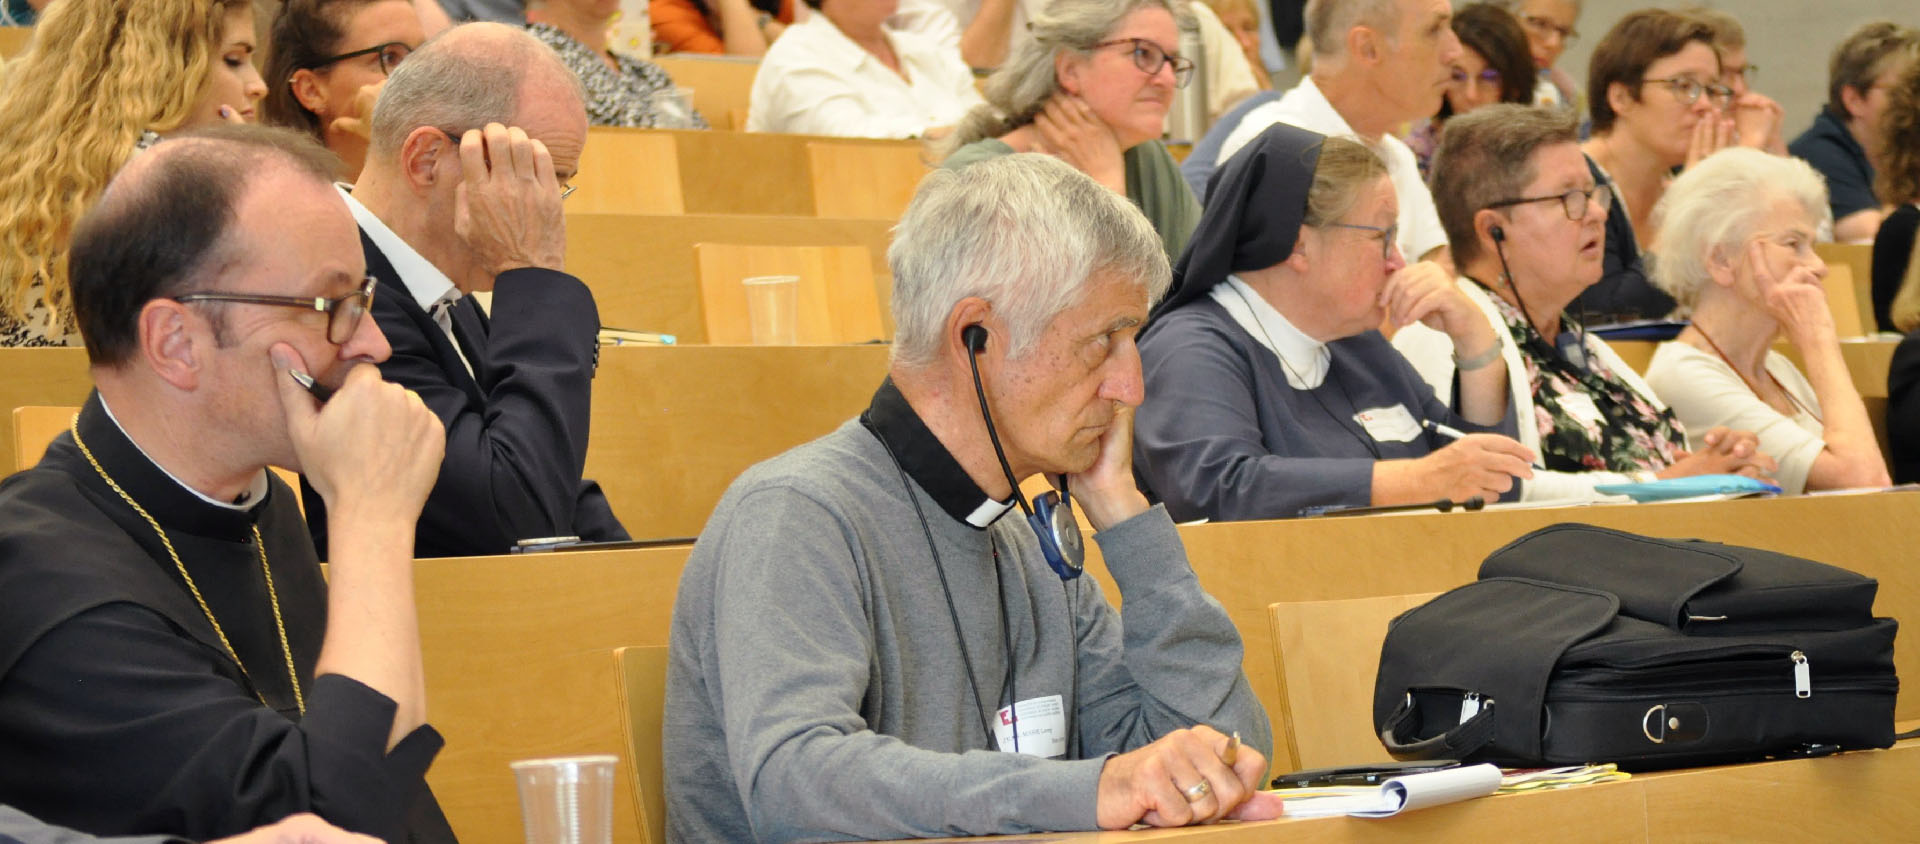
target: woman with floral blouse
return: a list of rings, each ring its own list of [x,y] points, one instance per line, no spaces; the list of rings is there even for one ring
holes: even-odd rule
[[[1502,340],[1498,358],[1508,370],[1520,442],[1538,451],[1540,468],[1524,490],[1523,500],[1591,498],[1597,485],[1720,473],[1766,476],[1776,469],[1773,459],[1759,452],[1755,434],[1718,427],[1690,434],[1641,378],[1602,339],[1589,335],[1563,311],[1574,299],[1602,276],[1605,222],[1612,203],[1611,185],[1595,180],[1578,148],[1573,115],[1559,109],[1499,104],[1451,120],[1436,158],[1434,194],[1461,276],[1457,283],[1480,307]],[[1457,374],[1494,361],[1456,359],[1418,325],[1398,333],[1393,342],[1445,399],[1453,392]]]

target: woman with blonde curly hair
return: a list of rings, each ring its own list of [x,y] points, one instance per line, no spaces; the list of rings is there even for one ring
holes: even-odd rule
[[[110,178],[135,151],[166,134],[220,121],[250,121],[266,87],[251,62],[255,42],[250,0],[62,0],[42,14],[32,42],[0,81],[0,346],[77,345],[67,286],[66,257],[72,224],[96,200]]]
[[[1879,123],[1881,157],[1874,187],[1881,203],[1893,209],[1880,223],[1873,245],[1871,278],[1874,309],[1880,330],[1907,332],[1920,327],[1920,261],[1913,261],[1920,224],[1920,62],[1913,62],[1887,90],[1887,102]]]

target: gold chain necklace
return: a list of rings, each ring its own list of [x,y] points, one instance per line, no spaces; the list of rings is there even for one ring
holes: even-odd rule
[[[92,467],[114,492],[148,523],[159,537],[172,562],[224,647],[251,685],[251,677],[170,541],[158,522],[109,475],[81,438],[77,426],[79,415],[75,414],[70,424],[70,433],[76,445]],[[304,700],[261,535],[258,526],[250,525],[269,596],[279,638],[298,711],[302,716],[305,712]],[[255,695],[267,708],[272,708],[256,686]]]

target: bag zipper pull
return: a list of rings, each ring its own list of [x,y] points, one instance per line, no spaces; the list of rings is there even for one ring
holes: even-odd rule
[[[1795,696],[1801,699],[1805,699],[1811,697],[1810,664],[1804,652],[1796,650],[1789,655],[1793,663],[1793,669]]]
[[[1459,723],[1463,724],[1479,713],[1481,708],[1481,695],[1473,692],[1468,692],[1463,695],[1460,711]]]

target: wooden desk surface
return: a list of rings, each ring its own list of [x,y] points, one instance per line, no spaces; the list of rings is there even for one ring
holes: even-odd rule
[[[1875,612],[1907,621],[1920,617],[1920,567],[1913,566],[1913,540],[1902,527],[1920,511],[1920,491],[1883,494],[1779,498],[1697,503],[1641,504],[1208,524],[1181,528],[1181,534],[1201,586],[1223,603],[1244,641],[1244,667],[1253,689],[1270,712],[1279,711],[1281,700],[1266,615],[1273,602],[1341,599],[1443,591],[1475,580],[1480,562],[1492,551],[1531,530],[1562,522],[1582,522],[1655,536],[1692,537],[1774,550],[1844,567],[1880,580]],[[1920,635],[1912,624],[1903,626],[1894,654],[1900,676],[1920,678]],[[1920,718],[1920,696],[1909,687],[1899,695],[1897,718]],[[1103,565],[1089,566],[1112,600],[1120,596]],[[1288,745],[1276,722],[1276,748]],[[1097,544],[1088,542],[1089,558],[1098,556]]]
[[[1911,789],[1920,779],[1920,742],[1908,741],[1888,750],[1855,752],[1822,759],[1793,760],[1647,774],[1625,781],[1560,790],[1495,796],[1429,808],[1383,819],[1331,818],[1292,819],[1177,829],[1030,835],[1013,838],[938,839],[942,841],[1019,841],[1031,844],[1133,844],[1137,842],[1195,842],[1199,844],[1356,844],[1360,842],[1459,842],[1541,841],[1570,842],[1772,842],[1913,840],[1920,825],[1920,801],[1913,800]]]

